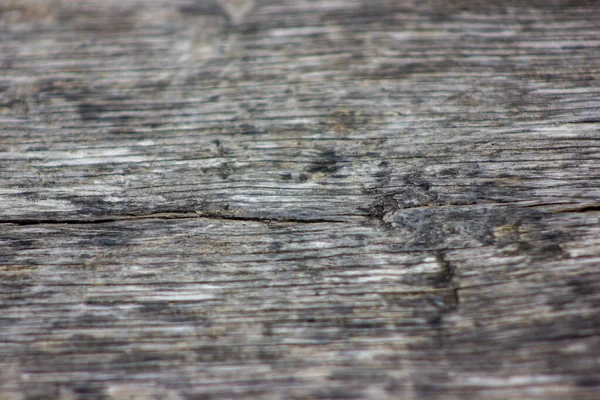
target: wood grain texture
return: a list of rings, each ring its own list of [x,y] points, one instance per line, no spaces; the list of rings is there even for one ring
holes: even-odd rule
[[[116,400],[127,399],[597,399],[600,395],[600,52],[600,6],[596,1],[556,0],[499,1],[451,0],[400,1],[134,0],[8,0],[0,4],[0,400],[83,399]]]

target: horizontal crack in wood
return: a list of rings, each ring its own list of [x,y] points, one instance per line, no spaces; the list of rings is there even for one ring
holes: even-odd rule
[[[347,221],[331,219],[303,219],[280,217],[267,218],[246,216],[219,214],[207,214],[195,212],[169,212],[165,213],[156,213],[137,215],[124,215],[108,216],[86,219],[61,219],[57,218],[39,219],[11,219],[0,220],[0,224],[12,224],[24,226],[29,225],[58,224],[78,225],[93,224],[99,224],[123,221],[128,221],[152,219],[163,219],[167,220],[178,219],[208,219],[223,220],[242,221],[266,223],[292,223],[307,224],[330,223],[344,223]]]
[[[575,213],[596,212],[600,212],[600,204],[586,204],[588,205],[583,205],[570,207],[566,207],[555,210],[554,211],[554,212],[561,213]]]

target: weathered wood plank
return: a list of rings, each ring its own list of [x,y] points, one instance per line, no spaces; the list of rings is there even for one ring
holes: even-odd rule
[[[133,1],[10,1],[0,7],[0,398],[15,399],[401,398],[406,399],[596,399],[600,393],[600,287],[599,61],[600,6],[590,1],[527,1],[518,3],[463,1]]]

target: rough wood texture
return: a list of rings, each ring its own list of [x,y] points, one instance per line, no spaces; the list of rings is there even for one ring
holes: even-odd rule
[[[593,0],[459,1],[426,0],[412,1],[92,0],[30,1],[0,2],[0,394],[1,400],[68,399],[359,399],[597,399],[600,395],[600,52],[600,5]]]

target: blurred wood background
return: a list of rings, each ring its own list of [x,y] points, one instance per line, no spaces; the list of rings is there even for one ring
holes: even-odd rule
[[[153,399],[600,399],[600,3],[592,0],[403,0],[105,0],[3,0],[0,4],[0,400]]]

